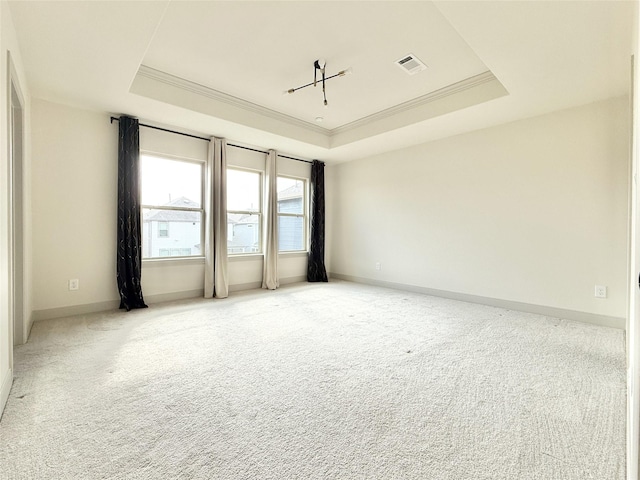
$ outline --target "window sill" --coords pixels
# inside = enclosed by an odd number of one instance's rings
[[[205,260],[204,256],[195,256],[191,257],[178,257],[150,258],[142,260],[142,268],[151,268],[169,266],[196,265],[200,264],[204,264]]]
[[[301,257],[305,257],[305,259],[308,255],[308,251],[292,251],[290,252],[279,252],[279,257],[292,258]]]
[[[153,268],[171,266],[193,265],[204,264],[206,259],[202,256],[195,256],[191,257],[172,257],[152,258],[142,259],[142,268]],[[232,263],[236,262],[251,261],[261,261],[264,257],[264,253],[254,253],[250,254],[244,254],[228,255],[228,261]],[[282,258],[300,258],[309,256],[307,251],[296,251],[294,252],[279,252],[278,256]]]
[[[256,261],[261,260],[265,257],[263,253],[253,253],[251,254],[241,254],[229,255],[228,258],[229,262]],[[279,252],[278,255],[281,258],[287,258],[308,257],[308,251],[296,251],[294,252]]]
[[[228,261],[231,262],[254,261],[263,259],[264,255],[263,253],[249,253],[245,254],[228,254]]]

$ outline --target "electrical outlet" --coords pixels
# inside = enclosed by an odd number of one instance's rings
[[[380,262],[376,262],[375,267],[376,270],[381,270],[381,264]]]
[[[597,285],[595,287],[595,297],[598,298],[606,298],[607,296],[607,286]]]
[[[68,283],[68,287],[70,291],[74,291],[79,289],[79,279],[70,279]]]

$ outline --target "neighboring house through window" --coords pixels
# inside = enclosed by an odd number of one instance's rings
[[[143,258],[152,258],[198,256],[202,256],[202,233],[203,202],[202,195],[203,163],[180,159],[160,157],[142,154],[141,159],[142,215]]]
[[[204,163],[175,157],[166,157],[142,153],[141,158],[142,221],[143,259],[202,256],[203,232],[203,189]],[[262,253],[263,216],[262,211],[264,172],[236,166],[227,168],[227,234],[228,254],[235,255]],[[278,237],[278,252],[306,251],[308,222],[307,179],[290,176],[277,176]]]
[[[278,240],[280,252],[296,251],[303,251],[307,249],[306,234],[307,217],[306,196],[306,182],[304,179],[279,176],[277,180],[278,227]]]
[[[262,251],[261,241],[262,207],[262,173],[256,171],[233,168],[227,168],[227,222],[228,230],[227,241],[229,254],[240,254],[257,253]]]

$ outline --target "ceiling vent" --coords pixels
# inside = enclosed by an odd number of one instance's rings
[[[427,68],[428,67],[413,54],[408,54],[395,61],[395,64],[401,68],[402,70],[411,75],[415,74]]]

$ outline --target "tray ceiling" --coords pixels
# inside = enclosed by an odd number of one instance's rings
[[[115,114],[126,113],[159,124],[328,161],[344,161],[526,117],[626,94],[629,86],[632,23],[635,2],[597,1],[441,1],[366,1],[344,2],[318,1],[142,1],[9,1],[30,92],[34,97]],[[282,91],[313,81],[313,60],[326,58],[328,76],[350,66],[355,73],[326,82],[328,107],[323,107],[321,89],[310,87],[287,96]],[[416,75],[407,75],[394,62],[411,52],[429,67]]]

